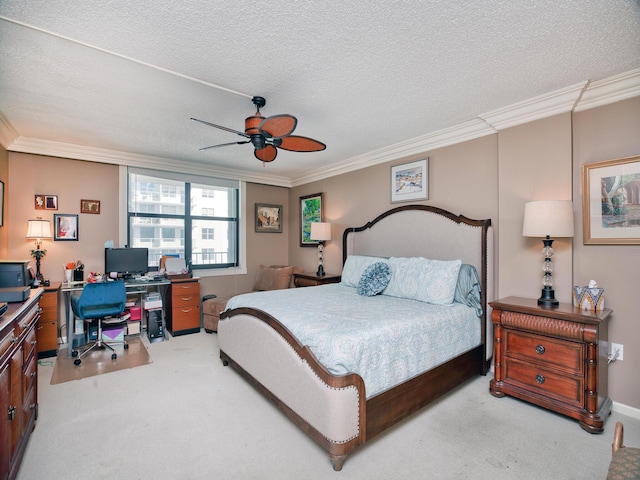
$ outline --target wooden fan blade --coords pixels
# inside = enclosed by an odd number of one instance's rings
[[[282,138],[279,148],[290,151],[303,152],[308,152],[321,151],[326,149],[326,145],[323,143],[313,139],[301,136],[287,136],[289,137]]]
[[[259,160],[263,162],[271,162],[276,158],[277,154],[277,150],[274,146],[269,144],[262,149],[254,149],[254,156]]]
[[[233,142],[204,147],[199,149],[200,151],[209,149],[214,148],[227,146],[232,145],[239,145],[244,144],[251,143],[252,142],[249,140],[244,141]]]
[[[191,120],[193,120],[206,125],[226,131],[232,133],[248,138],[250,136],[242,132],[238,131],[230,128],[214,124],[206,121],[191,117]]]
[[[289,136],[295,129],[297,125],[297,118],[287,114],[281,114],[268,117],[261,122],[258,127],[258,130],[267,137],[277,138],[283,138]]]

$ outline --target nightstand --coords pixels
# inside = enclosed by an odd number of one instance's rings
[[[294,283],[296,287],[302,287],[315,286],[334,283],[339,283],[341,280],[341,275],[330,274],[326,274],[323,276],[318,276],[314,273],[304,272],[306,273],[294,273]]]
[[[601,433],[604,429],[604,422],[611,412],[612,403],[607,394],[608,319],[612,312],[611,308],[596,312],[575,308],[572,304],[562,303],[556,307],[542,307],[537,304],[537,300],[514,297],[510,297],[489,303],[493,309],[492,318],[494,329],[494,378],[490,383],[490,393],[497,397],[512,396],[578,420],[582,428],[591,433]]]

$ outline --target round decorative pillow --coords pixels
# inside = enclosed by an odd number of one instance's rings
[[[391,278],[391,271],[388,264],[383,262],[376,262],[365,269],[359,281],[357,289],[357,294],[365,296],[374,296],[382,292],[387,286]]]

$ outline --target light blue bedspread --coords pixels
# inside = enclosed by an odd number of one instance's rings
[[[285,325],[303,345],[307,345],[326,368],[333,374],[357,373],[364,379],[367,399],[479,345],[481,335],[480,322],[474,308],[458,303],[445,306],[381,295],[370,297],[358,295],[355,288],[339,284],[251,293],[236,296],[229,300],[226,308],[251,307],[265,311]]]

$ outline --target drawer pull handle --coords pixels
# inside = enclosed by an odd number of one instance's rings
[[[537,374],[536,377],[536,382],[539,384],[543,384],[545,381],[545,377],[543,375],[539,374]]]
[[[537,354],[541,355],[545,353],[545,347],[542,345],[537,345],[535,349]]]

